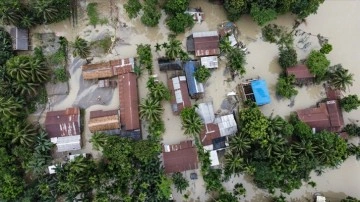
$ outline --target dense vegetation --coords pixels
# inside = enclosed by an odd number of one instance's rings
[[[245,173],[251,175],[258,187],[267,189],[272,193],[275,188],[279,188],[282,192],[289,193],[293,190],[298,188],[302,185],[302,180],[309,181],[309,175],[312,170],[336,167],[348,157],[348,148],[346,142],[334,133],[323,131],[313,134],[311,128],[304,123],[298,120],[295,116],[291,116],[289,123],[278,116],[266,118],[253,104],[251,107],[243,109],[239,115],[239,133],[230,139],[230,147],[226,155],[225,170],[225,175]]]
[[[234,21],[238,20],[242,14],[250,14],[253,19],[260,25],[263,25],[268,22],[274,19],[279,15],[289,12],[298,15],[299,18],[305,18],[311,14],[315,13],[320,5],[325,0],[304,1],[300,0],[291,1],[293,0],[274,0],[270,1],[262,0],[225,0],[224,8],[227,14],[229,20]]]
[[[14,25],[19,27],[28,28],[38,24],[49,24],[61,21],[67,19],[70,15],[70,0],[41,0],[31,1],[9,0],[0,1],[0,23],[7,25]]]

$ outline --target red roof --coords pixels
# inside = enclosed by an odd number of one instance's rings
[[[82,66],[82,74],[84,79],[92,79],[107,78],[112,77],[116,75],[121,75],[127,73],[132,72],[134,67],[134,58],[127,58],[123,59],[113,60],[107,62],[103,62],[94,64],[87,64]]]
[[[189,97],[186,79],[185,75],[181,77],[176,77],[168,80],[168,86],[171,93],[172,94],[171,99],[171,103],[173,112],[178,115],[181,111],[183,109],[186,107],[190,107],[191,105],[190,97]],[[178,82],[179,85],[175,84],[177,83],[174,84],[174,82]],[[179,95],[175,95],[178,93],[179,93]],[[177,100],[178,98],[178,102]]]
[[[198,37],[194,38],[195,54],[195,56],[203,56],[218,55],[220,54],[219,43],[219,37],[217,36],[209,36],[207,37]]]
[[[139,111],[138,107],[139,103],[138,93],[137,78],[135,74],[133,73],[125,73],[127,74],[119,75],[119,85],[119,90],[120,112],[120,119],[121,123],[125,125],[125,130],[133,130],[140,129],[139,115]]]
[[[310,72],[307,66],[302,64],[298,64],[300,65],[293,66],[286,69],[287,75],[294,75],[296,79],[309,79],[314,78],[316,77],[312,74]]]
[[[200,134],[200,140],[203,146],[213,145],[212,140],[221,137],[219,128],[217,124],[210,123],[205,125],[201,133]]]
[[[325,87],[326,93],[328,100],[337,100],[341,98],[341,91],[336,89],[332,89],[331,87],[327,86]]]
[[[48,134],[49,138],[58,137],[71,136],[80,135],[80,112],[79,108],[67,108],[66,110],[54,111],[47,112],[45,121],[45,125],[46,131]]]
[[[163,145],[163,160],[165,172],[166,173],[182,172],[188,170],[197,169],[198,167],[198,158],[196,149],[193,144],[191,140],[187,140],[189,141],[184,141],[179,144],[171,145]]]
[[[296,112],[300,120],[307,124],[312,128],[316,128],[318,130],[326,130],[334,132],[338,132],[342,127],[344,124],[343,116],[339,104],[337,100],[333,100],[323,103],[319,103],[319,107],[300,110]]]

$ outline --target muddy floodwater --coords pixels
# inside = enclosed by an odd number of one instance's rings
[[[246,44],[250,53],[247,56],[247,73],[241,78],[236,78],[235,81],[228,82],[230,75],[225,70],[225,61],[220,61],[220,67],[212,72],[212,76],[205,85],[205,98],[199,101],[212,101],[216,112],[220,110],[227,93],[234,91],[237,84],[244,79],[259,77],[266,79],[273,102],[260,108],[266,116],[273,114],[286,117],[293,111],[315,105],[317,101],[324,97],[324,89],[320,86],[303,87],[298,89],[299,93],[292,104],[290,100],[278,100],[275,96],[275,89],[276,81],[281,70],[277,62],[278,50],[276,45],[264,42],[261,38],[261,28],[254,23],[249,16],[244,16],[236,23],[241,34],[239,39]],[[312,49],[320,48],[316,38],[319,33],[328,38],[333,47],[333,51],[328,55],[332,65],[340,63],[355,75],[355,82],[346,94],[360,94],[360,69],[359,65],[360,41],[360,0],[327,0],[320,7],[316,15],[310,15],[298,29],[303,35],[295,39],[295,45],[300,60],[305,58]],[[74,27],[67,21],[48,26],[37,27],[33,32],[53,32],[58,36],[65,36],[71,41],[78,35],[90,41],[100,38],[106,35],[115,36],[120,39],[108,54],[99,55],[94,53],[93,62],[104,61],[111,59],[132,57],[136,57],[136,45],[141,43],[154,45],[158,43],[166,42],[169,32],[165,25],[165,14],[163,13],[159,26],[154,28],[149,28],[142,25],[139,18],[130,20],[126,15],[122,5],[127,1],[124,0],[116,1],[118,7],[115,14],[119,16],[119,22],[112,24],[93,27],[87,24],[84,2],[80,9],[79,16],[79,24]],[[289,201],[303,202],[311,198],[313,193],[321,192],[332,201],[338,201],[345,196],[349,195],[360,198],[360,162],[351,157],[336,169],[328,170],[321,176],[311,175],[312,180],[318,185],[314,188],[305,185],[298,190],[293,191],[288,197]],[[205,13],[205,21],[194,26],[192,30],[176,37],[182,41],[185,49],[185,37],[193,32],[216,30],[218,24],[226,20],[225,14],[221,6],[209,4],[207,0],[192,0],[191,7],[202,7]],[[63,109],[77,104],[79,99],[86,96],[94,87],[82,92],[79,86],[82,81],[81,69],[71,69],[71,74],[69,95],[63,100],[48,107],[53,110]],[[169,103],[164,103],[164,112],[163,119],[166,125],[166,131],[163,137],[163,144],[174,144],[190,138],[182,134],[180,118],[173,115]],[[253,202],[268,201],[268,193],[255,187],[247,176],[240,176],[225,183],[226,188],[230,191],[235,183],[239,182],[243,183],[247,191],[245,201]],[[204,201],[209,198],[205,193],[204,182],[201,178],[195,181],[190,181],[190,186],[187,192],[190,196],[190,201]],[[98,109],[115,109],[119,107],[118,91],[116,87],[113,97],[105,104],[99,104],[94,99],[94,105],[90,106],[87,111]],[[160,80],[165,82],[172,75],[159,72],[156,59],[165,54],[161,51],[156,53],[153,48],[154,72]],[[291,28],[294,21],[294,16],[287,14],[276,19],[274,23]],[[108,1],[99,1],[100,14],[110,19],[110,5]],[[360,119],[360,110],[349,113],[344,113],[345,124]],[[141,98],[146,98],[146,75],[139,79],[139,94]],[[91,134],[86,127],[84,142],[84,149],[88,152],[93,152],[89,141]],[[173,194],[176,201],[183,201],[183,197],[174,190]],[[306,47],[300,42],[305,40],[310,43]],[[190,172],[185,172],[188,179]],[[358,140],[352,141],[357,144]]]

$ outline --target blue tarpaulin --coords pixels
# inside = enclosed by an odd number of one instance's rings
[[[251,85],[255,98],[256,104],[259,105],[264,105],[270,103],[271,101],[267,86],[265,80],[253,80],[255,81],[251,81]]]

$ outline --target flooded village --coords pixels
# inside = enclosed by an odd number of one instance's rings
[[[315,77],[303,63],[286,69],[284,75],[294,75],[298,93],[290,99],[280,98],[276,93],[277,80],[283,70],[278,63],[279,51],[277,45],[265,41],[260,27],[246,14],[234,23],[227,21],[226,14],[221,5],[217,5],[204,0],[193,0],[186,12],[194,17],[194,27],[178,35],[173,39],[181,41],[181,48],[189,54],[189,60],[173,60],[166,58],[165,50],[155,50],[158,44],[169,43],[168,35],[172,33],[166,27],[166,15],[163,10],[158,27],[145,27],[138,18],[130,19],[124,8],[125,0],[96,1],[100,16],[107,19],[107,23],[94,26],[89,24],[86,9],[88,1],[79,0],[75,20],[67,20],[54,24],[37,26],[30,30],[29,36],[32,47],[41,46],[47,55],[55,53],[59,47],[60,37],[64,37],[69,41],[75,41],[78,36],[91,43],[109,37],[109,49],[93,48],[89,57],[83,59],[69,54],[63,64],[70,78],[67,82],[47,82],[46,87],[48,98],[45,105],[30,115],[29,120],[36,122],[47,132],[47,136],[55,146],[52,153],[54,159],[47,169],[50,174],[56,174],[55,164],[72,160],[78,156],[89,155],[96,160],[102,157],[102,150],[95,148],[91,141],[93,135],[99,133],[126,138],[136,141],[149,138],[149,122],[141,114],[141,106],[149,97],[149,80],[165,84],[170,94],[170,99],[162,102],[162,119],[165,129],[161,139],[161,151],[160,159],[166,175],[170,178],[171,174],[180,172],[188,182],[188,188],[179,193],[175,186],[171,185],[171,201],[215,201],[207,191],[202,174],[203,166],[198,149],[202,148],[209,155],[211,169],[224,168],[226,153],[229,149],[229,141],[239,130],[238,114],[245,106],[247,101],[252,101],[266,117],[279,116],[287,120],[293,112],[299,120],[310,126],[314,133],[323,130],[335,132],[355,145],[360,144],[359,137],[349,137],[342,133],[343,127],[347,124],[359,122],[360,110],[354,110],[348,113],[340,108],[340,99],[349,94],[358,94],[360,90],[360,82],[357,56],[360,51],[360,40],[356,40],[360,33],[358,24],[360,1],[347,1],[329,0],[321,4],[316,14],[311,15],[294,30],[294,45],[299,61],[306,59],[312,50],[321,48],[318,35],[324,36],[333,46],[332,52],[327,55],[332,65],[341,63],[354,74],[353,84],[345,93],[335,90],[326,85],[313,85]],[[360,162],[352,155],[335,168],[325,168],[320,176],[313,170],[310,177],[315,186],[303,181],[301,186],[285,196],[285,201],[326,201],[339,201],[348,196],[360,198]],[[256,186],[251,176],[246,174],[235,174],[221,184],[230,193],[240,182],[247,193],[237,200],[251,202],[272,201],[273,194]],[[221,52],[220,43],[224,38],[228,38],[231,46],[242,51],[246,59],[245,74],[236,74],[229,70],[226,56]],[[181,112],[193,107],[203,126],[198,136],[198,143],[192,135],[185,135]],[[151,75],[145,68],[139,74],[139,56],[137,50],[140,44],[150,44],[151,48],[153,69]],[[286,14],[277,17],[272,23],[292,29],[297,16]],[[194,75],[200,66],[209,70],[212,74],[204,83],[198,82]],[[281,190],[276,188],[274,194],[280,196]],[[56,64],[51,68],[59,68]]]

